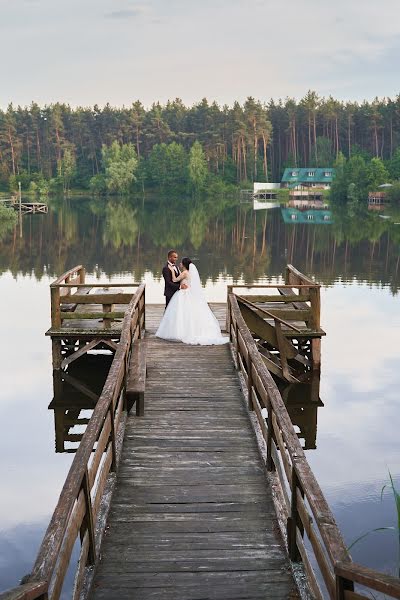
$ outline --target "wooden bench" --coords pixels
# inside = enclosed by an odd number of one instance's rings
[[[60,304],[60,308],[61,312],[73,312],[76,310],[77,304],[75,303],[63,303],[63,295],[61,295]],[[89,287],[80,288],[73,294],[71,295],[87,295],[91,291],[92,287],[88,286]],[[67,294],[68,290],[64,293]]]
[[[133,344],[128,370],[126,385],[126,402],[128,413],[136,401],[136,416],[144,416],[144,397],[146,378],[146,345],[145,340],[137,339]]]

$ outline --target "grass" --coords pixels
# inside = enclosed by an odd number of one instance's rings
[[[397,516],[397,526],[388,526],[376,528],[369,531],[362,535],[352,542],[348,549],[349,550],[356,544],[363,539],[370,535],[371,533],[383,531],[393,531],[397,534],[398,547],[397,570],[397,575],[400,579],[400,495],[395,486],[391,472],[389,470],[389,477],[390,481],[383,486],[381,492],[381,501],[382,501],[384,492],[386,488],[391,488],[394,498]]]

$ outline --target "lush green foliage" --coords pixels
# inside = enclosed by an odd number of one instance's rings
[[[391,206],[393,206],[400,207],[400,181],[399,181],[395,183],[394,183],[392,187],[387,189],[386,193],[387,197],[390,202]]]
[[[343,154],[340,153],[334,165],[336,169],[336,174],[331,188],[330,199],[336,203],[341,204],[349,202],[353,207],[360,202],[365,202],[368,196],[368,191],[376,191],[380,185],[387,183],[390,179],[390,174],[384,163],[380,158],[376,158],[366,161],[362,155],[357,154],[346,160]]]
[[[70,187],[115,191],[153,187],[187,188],[189,181],[189,154],[196,140],[201,145],[206,161],[208,176],[229,184],[249,185],[253,181],[279,181],[285,166],[331,166],[342,152],[347,160],[359,154],[367,165],[372,157],[383,161],[391,179],[400,179],[400,97],[361,103],[339,102],[331,97],[321,98],[311,90],[298,102],[290,98],[276,102],[272,100],[265,105],[249,97],[242,106],[236,102],[231,107],[208,103],[206,99],[190,107],[185,106],[179,98],[164,105],[153,104],[147,111],[139,101],[123,108],[103,107],[80,107],[75,109],[60,103],[42,107],[34,103],[27,107],[9,107],[0,113],[0,187],[15,189],[16,183],[21,180],[23,190],[28,190],[33,181],[38,193],[55,190],[68,191]],[[110,148],[116,140],[119,147],[133,145],[138,163],[126,179],[124,166],[119,161],[111,167],[104,164],[103,146]],[[96,178],[104,174],[108,168],[106,185]]]
[[[0,204],[0,240],[12,229],[17,221],[17,216],[13,208],[9,208],[4,206]]]
[[[105,171],[105,182],[107,190],[119,194],[128,194],[133,183],[136,179],[135,172],[138,162],[133,144],[120,144],[115,140],[110,147],[102,145],[102,158]]]
[[[192,188],[197,192],[204,188],[206,181],[208,172],[206,158],[201,145],[197,140],[193,145],[190,151],[189,166],[189,178]]]

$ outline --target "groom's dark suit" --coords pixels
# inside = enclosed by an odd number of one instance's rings
[[[166,298],[166,307],[168,304],[175,292],[179,290],[180,286],[180,282],[173,282],[171,272],[167,263],[163,268],[162,273],[165,281],[165,285],[164,294]],[[179,276],[180,272],[179,268],[175,265],[173,265],[175,270],[176,276]]]

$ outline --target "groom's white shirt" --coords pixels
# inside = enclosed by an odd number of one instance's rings
[[[178,267],[174,264],[169,261],[167,261],[169,265],[173,267],[177,276],[179,276],[180,272]]]

